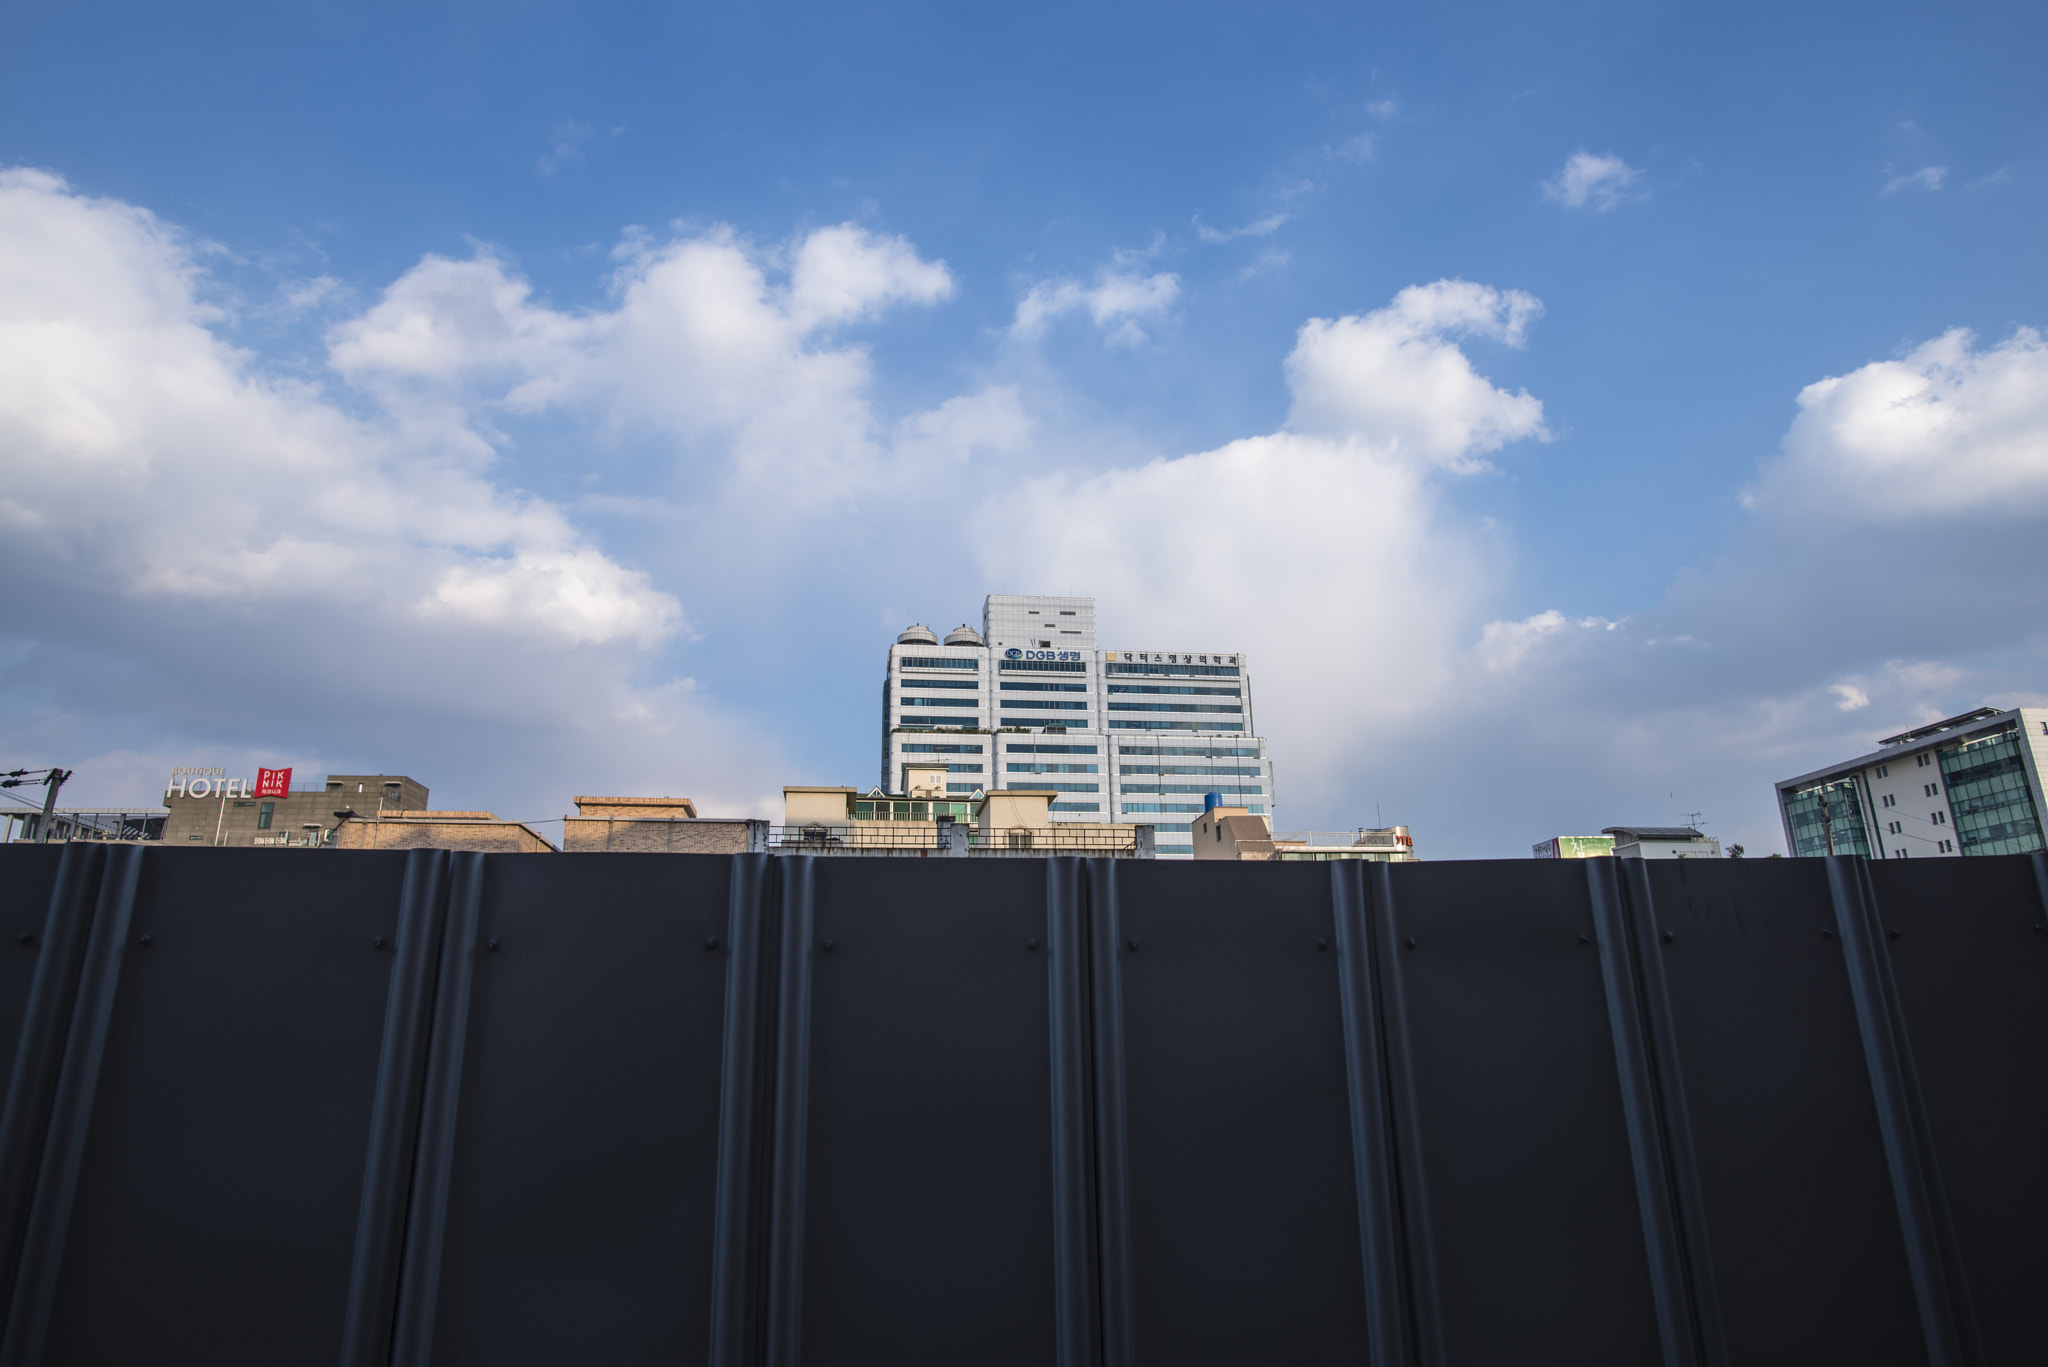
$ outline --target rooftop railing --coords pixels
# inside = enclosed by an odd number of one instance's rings
[[[1135,855],[1140,851],[1137,835],[1129,829],[1064,826],[1052,829],[1021,828],[986,832],[961,824],[943,828],[939,823],[881,822],[869,824],[821,824],[769,827],[769,850],[789,854],[857,854],[905,851],[955,852],[947,842],[964,840],[968,855],[1068,854],[1075,855]]]

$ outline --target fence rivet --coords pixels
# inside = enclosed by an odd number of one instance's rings
[[[500,941],[494,938],[488,941],[487,946],[488,950],[494,952],[500,949]]]
[[[1590,937],[1585,934],[1581,934],[1578,938],[1580,944],[1586,944],[1590,942]]]
[[[1668,944],[1675,942],[1675,933],[1667,931],[1662,934],[1663,941]]]
[[[32,934],[24,932],[17,936],[18,942],[24,945],[32,944],[34,938]]]
[[[2044,931],[2044,924],[2036,922],[2031,929],[2038,933]]]
[[[1405,943],[1408,948],[1415,948],[1417,945],[1417,940],[1411,937],[1406,939]]]
[[[825,951],[829,952],[834,949],[834,941],[827,939],[822,942],[822,946]]]
[[[716,937],[708,937],[705,942],[705,948],[708,950],[714,950],[718,948],[720,940]]]
[[[1832,929],[1823,929],[1821,932],[1821,937],[1825,939],[1833,937],[1834,933]]]
[[[386,947],[387,942],[384,937],[380,936],[373,939],[373,947],[380,950]]]
[[[1139,942],[1135,939],[1131,939],[1127,941],[1127,949],[1132,952],[1136,952],[1139,948]]]
[[[1889,934],[1890,938],[1895,939],[1901,938],[1902,932],[1896,929],[1890,929]]]
[[[1316,942],[1316,947],[1320,950],[1326,950],[1328,947],[1328,940],[1320,939]]]
[[[1027,948],[1035,952],[1039,947],[1039,942],[1036,938],[1027,942]]]
[[[153,937],[149,934],[142,934],[139,938],[139,943],[144,946],[150,946],[153,942]]]

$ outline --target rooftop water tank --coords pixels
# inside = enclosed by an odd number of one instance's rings
[[[927,627],[921,624],[914,624],[900,634],[897,640],[897,644],[937,646],[938,642],[936,635]]]
[[[963,624],[947,634],[943,641],[946,646],[966,646],[981,647],[985,644],[981,635],[968,625]]]

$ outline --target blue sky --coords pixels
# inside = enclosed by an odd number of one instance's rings
[[[405,770],[450,804],[543,818],[577,791],[687,792],[722,810],[771,810],[780,783],[872,780],[881,647],[904,622],[973,620],[985,591],[1095,593],[1108,637],[1251,650],[1291,827],[1407,819],[1426,855],[1513,856],[1546,835],[1700,809],[1723,837],[1777,848],[1769,785],[1933,714],[2046,697],[2047,324],[2040,7],[1353,6],[501,6],[67,6],[17,14],[0,73],[0,436],[0,568],[20,590],[0,611],[0,747],[15,764],[71,763],[80,800],[137,801],[173,762]]]

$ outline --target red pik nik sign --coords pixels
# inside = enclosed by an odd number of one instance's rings
[[[290,779],[292,772],[292,768],[274,769],[259,768],[255,795],[260,798],[267,797],[281,798],[288,796]]]

